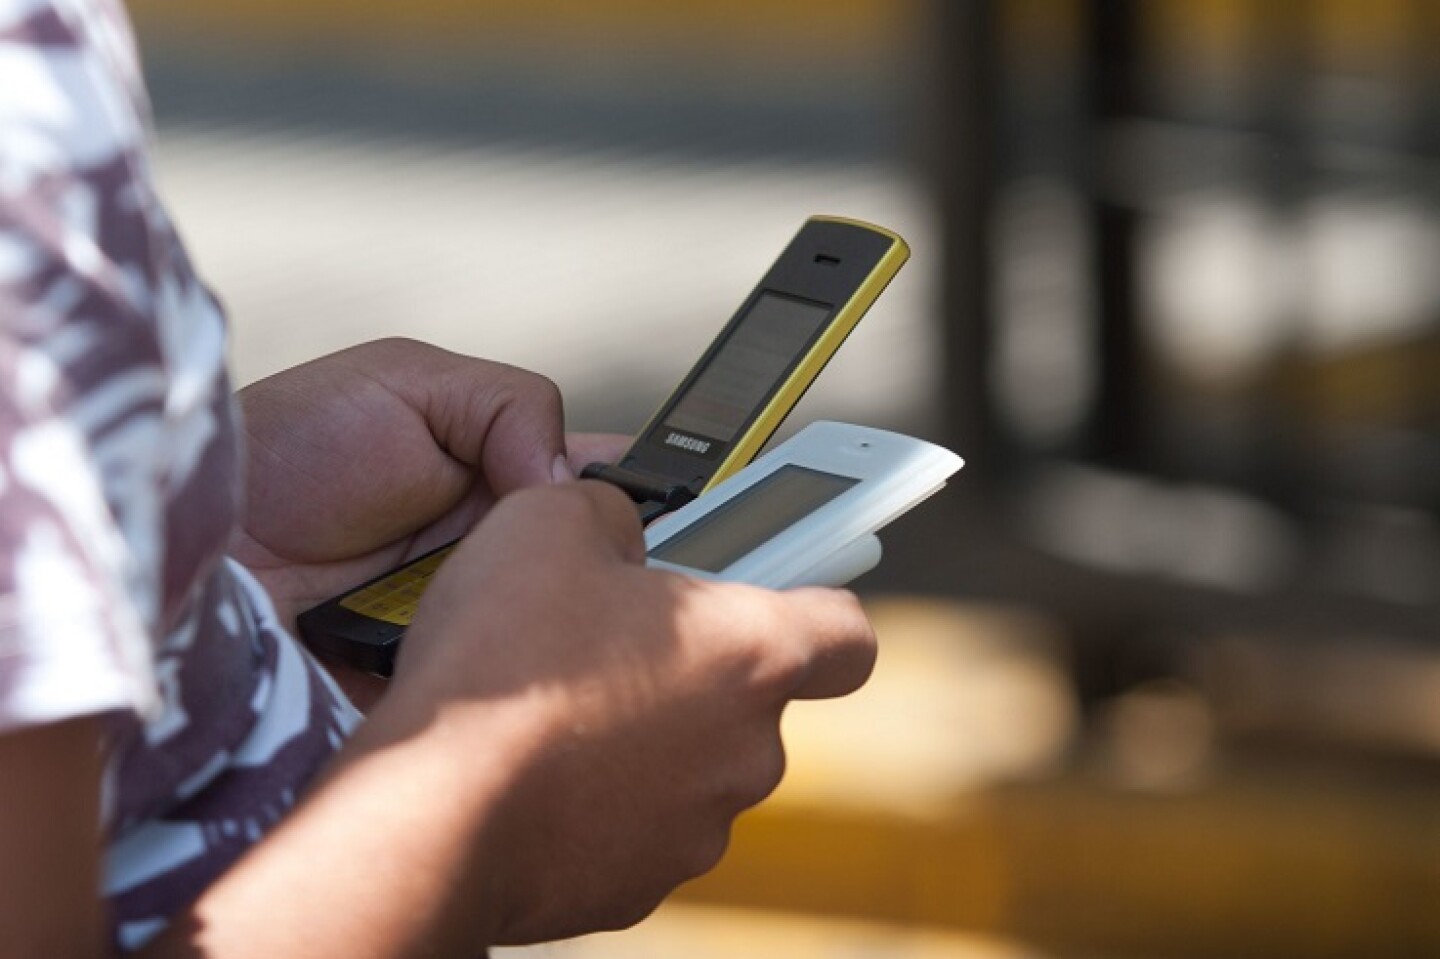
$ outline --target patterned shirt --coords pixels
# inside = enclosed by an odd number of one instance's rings
[[[153,190],[145,149],[149,114],[128,22],[117,0],[0,0],[0,734],[76,716],[104,714],[110,725],[104,804],[107,848],[104,881],[117,949],[133,949],[147,941],[280,819],[358,719],[354,709],[277,619],[266,593],[244,569],[222,555],[239,509],[241,452],[225,363],[225,326],[219,305],[198,279]]]

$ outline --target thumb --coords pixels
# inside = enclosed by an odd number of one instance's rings
[[[511,366],[458,356],[457,361],[432,387],[431,408],[437,414],[427,416],[438,442],[453,456],[478,468],[493,492],[502,495],[524,487],[549,484],[574,478],[565,456],[562,397],[555,384],[543,376]]]

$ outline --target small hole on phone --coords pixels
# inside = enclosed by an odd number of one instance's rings
[[[822,253],[815,256],[815,262],[827,266],[838,266],[841,262],[840,258],[832,255]]]

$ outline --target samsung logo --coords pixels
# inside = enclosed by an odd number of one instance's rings
[[[699,439],[675,432],[669,432],[664,441],[665,445],[673,446],[691,452],[699,454],[704,454],[708,452],[712,442]]]

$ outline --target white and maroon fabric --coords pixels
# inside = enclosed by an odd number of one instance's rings
[[[222,310],[196,275],[154,191],[147,158],[148,108],[125,10],[112,0],[0,0],[0,734],[82,715],[105,715],[110,724],[105,815],[108,840],[105,880],[117,950],[141,946],[281,818],[359,718],[350,704],[277,619],[261,586],[223,553],[240,509],[242,455],[225,362],[226,334]]]

